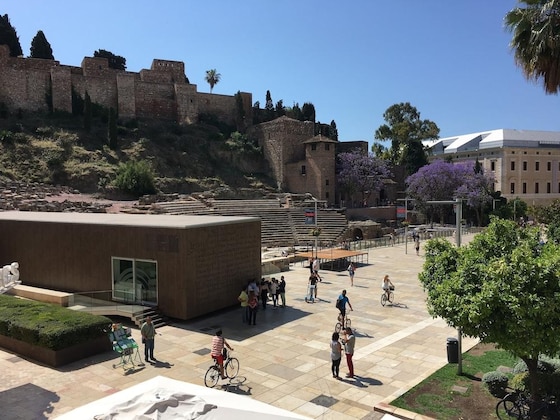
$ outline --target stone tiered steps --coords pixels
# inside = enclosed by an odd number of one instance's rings
[[[330,210],[318,209],[317,213],[317,225],[321,230],[321,235],[317,238],[319,243],[326,245],[333,243],[337,243],[342,235],[348,227],[347,219],[345,215],[335,210]],[[316,238],[309,233],[316,226],[305,224],[305,213],[304,209],[298,208],[291,208],[290,212],[294,227],[296,240],[298,244],[303,245],[314,242]]]
[[[200,201],[192,198],[190,199],[179,200],[168,202],[161,202],[155,203],[150,206],[150,213],[182,215],[215,215],[216,213],[213,209]]]
[[[210,199],[206,203],[195,199],[186,199],[151,204],[150,213],[185,215],[186,214],[201,215],[246,216],[257,217],[261,219],[261,242],[263,246],[272,247],[285,247],[313,243],[315,238],[308,232],[315,226],[305,224],[305,210],[301,208],[286,209],[281,207],[279,201],[275,199],[247,200],[220,200]],[[318,226],[323,230],[318,239],[320,243],[327,244],[338,241],[340,237],[347,227],[347,220],[345,215],[333,210],[318,209]]]

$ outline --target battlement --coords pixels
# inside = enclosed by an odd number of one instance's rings
[[[235,96],[229,95],[216,95],[197,92],[197,85],[190,84],[185,72],[185,64],[180,61],[153,59],[150,69],[143,69],[139,72],[132,72],[110,68],[106,58],[98,57],[84,57],[80,67],[64,65],[55,60],[38,59],[18,57],[10,57],[8,45],[0,45],[0,102],[4,103],[12,113],[17,110],[30,111],[48,111],[46,98],[51,97],[54,110],[72,112],[72,90],[84,98],[87,91],[93,103],[118,110],[119,117],[126,118],[144,117],[172,120],[182,124],[188,124],[196,122],[200,113],[214,113],[225,122],[235,125],[237,116]],[[252,94],[242,93],[246,119],[252,121]],[[200,104],[204,110],[199,109]]]

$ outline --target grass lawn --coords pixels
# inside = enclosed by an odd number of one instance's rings
[[[482,383],[482,377],[485,373],[496,370],[500,366],[513,367],[518,360],[505,351],[496,349],[493,344],[479,344],[463,355],[462,375],[457,375],[457,364],[450,364],[437,371],[425,380],[391,403],[392,405],[437,419],[452,419],[473,420],[497,418],[495,412],[495,406],[499,400],[488,392]]]

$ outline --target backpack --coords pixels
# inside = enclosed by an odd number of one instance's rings
[[[335,307],[338,309],[340,309],[342,302],[340,299],[337,299]]]

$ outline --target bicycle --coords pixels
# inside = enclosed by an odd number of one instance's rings
[[[533,412],[531,412],[531,399],[526,395],[518,390],[508,394],[496,404],[496,414],[499,419],[502,420],[513,418],[524,420],[529,420],[534,416],[537,418],[560,419],[560,412],[554,398],[546,397],[533,407]]]
[[[340,312],[337,319],[338,321],[335,325],[335,332],[340,333],[341,330],[345,328],[350,328],[351,326],[351,319],[346,316],[345,319],[345,324],[344,326],[342,314]]]
[[[385,306],[387,302],[391,303],[392,304],[394,300],[394,295],[393,290],[396,288],[392,287],[387,291],[390,293],[386,293],[388,292],[384,290],[381,296],[381,305],[384,306]]]
[[[235,378],[238,374],[239,370],[239,362],[237,358],[231,357],[231,352],[224,348],[223,354],[224,356],[224,373],[227,378],[231,379]],[[220,372],[220,368],[218,362],[216,358],[214,358],[214,364],[207,369],[204,379],[205,386],[212,388],[216,386],[221,376]]]

